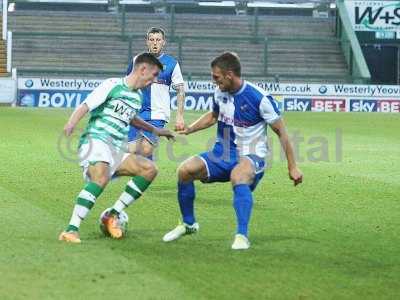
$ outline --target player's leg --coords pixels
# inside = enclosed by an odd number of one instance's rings
[[[248,225],[250,220],[253,204],[252,190],[254,190],[258,182],[262,178],[264,167],[264,162],[262,159],[255,156],[246,156],[241,158],[239,162],[232,171],[231,176],[231,181],[234,195],[233,200],[233,205],[235,210],[237,221],[237,231],[234,242],[231,249],[247,249],[251,246],[248,240]]]
[[[200,157],[196,156],[190,158],[182,163],[179,167],[177,171],[178,181],[178,200],[184,224],[191,225],[195,224],[194,209],[195,190],[194,183],[195,180],[199,180],[206,181],[208,176],[207,168],[205,163]]]
[[[135,153],[142,156],[147,158],[151,160],[153,160],[153,154],[157,144],[157,142],[150,142],[148,138],[143,137],[137,145],[135,151]],[[150,134],[146,132],[148,136]]]
[[[131,153],[136,154],[136,153],[138,150],[140,146],[141,140],[142,139],[137,139],[139,140],[132,141],[128,143],[128,152]]]
[[[128,151],[135,154],[140,148],[141,144],[141,140],[143,139],[142,131],[133,126],[130,126],[128,134]]]
[[[119,198],[112,207],[110,213],[105,215],[102,221],[110,234],[114,238],[122,238],[122,230],[118,224],[118,216],[121,211],[128,207],[142,195],[157,175],[157,168],[153,162],[141,156],[133,154],[128,154],[122,161],[115,173],[118,176],[132,176]]]
[[[177,170],[178,182],[178,201],[182,217],[183,223],[179,225],[174,229],[166,234],[162,239],[166,242],[172,241],[177,239],[183,235],[196,232],[199,228],[199,226],[196,222],[194,214],[194,206],[195,192],[194,181],[197,180],[206,181],[208,177],[207,166],[205,161],[197,155],[188,159],[181,164]]]
[[[151,132],[142,130],[138,130],[133,127],[131,127],[128,138],[129,144],[129,152],[137,154],[143,156],[153,161],[153,154],[157,146],[159,141],[159,137]],[[165,128],[166,122],[162,120],[148,120],[147,122],[158,128]]]
[[[80,243],[80,239],[78,233],[81,222],[84,220],[95,203],[97,198],[100,196],[108,182],[110,173],[109,168],[109,164],[105,162],[96,162],[88,167],[86,174],[89,180],[84,187],[77,196],[76,201],[69,224],[66,230],[60,235],[59,239],[69,242],[76,243]]]
[[[92,139],[87,143],[80,146],[79,153],[80,164],[83,169],[83,174],[87,183],[78,195],[73,211],[70,222],[66,230],[59,237],[60,240],[71,242],[80,242],[78,231],[82,220],[86,217],[90,210],[94,205],[96,200],[100,195],[110,179],[110,168],[114,161],[111,146],[99,140]]]
[[[121,212],[125,207],[130,205],[134,201],[138,199],[144,192],[156,177],[158,172],[156,165],[150,160],[142,156],[133,154],[129,154],[122,162],[116,171],[117,176],[133,176],[128,182],[124,192],[116,203],[113,208],[117,213]]]

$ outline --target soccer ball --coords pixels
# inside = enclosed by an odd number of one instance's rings
[[[123,234],[123,237],[125,237],[127,233],[128,228],[128,224],[129,218],[126,212],[124,211],[123,211],[119,214],[118,221],[120,226],[121,226]],[[102,221],[103,217],[112,209],[110,208],[106,208],[101,214],[99,220],[99,224],[100,230],[105,236],[109,236],[109,234]]]

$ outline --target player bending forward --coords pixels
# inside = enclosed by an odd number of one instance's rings
[[[103,220],[105,227],[113,238],[121,238],[123,233],[118,223],[118,214],[125,208],[140,197],[157,175],[157,170],[153,162],[143,157],[128,153],[126,142],[130,124],[152,132],[158,136],[165,136],[173,139],[173,134],[169,130],[162,128],[156,128],[136,116],[142,104],[142,96],[138,89],[146,87],[154,81],[163,67],[159,60],[151,54],[145,52],[136,58],[134,71],[124,78],[119,79],[115,78],[107,79],[89,95],[85,101],[74,111],[64,128],[65,135],[70,136],[80,120],[90,111],[91,115],[87,126],[80,139],[79,146],[79,153],[80,165],[83,169],[83,174],[87,183],[78,195],[69,224],[66,230],[60,234],[59,240],[75,243],[81,243],[78,231],[82,221],[94,205],[96,200],[101,194],[112,176],[133,176],[128,182],[125,190],[115,203],[110,212]]]
[[[197,131],[205,129],[217,123],[217,137],[216,142],[212,150],[192,157],[182,163],[178,169],[178,201],[184,222],[162,237],[166,243],[177,239],[184,235],[194,233],[199,230],[199,224],[195,221],[194,210],[195,189],[193,181],[198,180],[206,183],[231,181],[233,192],[233,205],[236,213],[237,225],[237,231],[231,249],[247,249],[251,246],[248,237],[248,226],[251,214],[253,203],[252,193],[263,176],[265,167],[265,159],[267,151],[266,123],[270,126],[279,138],[287,159],[290,179],[294,181],[295,185],[301,183],[303,176],[296,164],[292,147],[289,141],[285,126],[274,99],[263,90],[252,84],[241,79],[241,67],[239,59],[236,54],[227,52],[215,58],[211,64],[213,79],[217,85],[213,107],[213,111],[205,114],[183,131],[182,134],[191,134]]]

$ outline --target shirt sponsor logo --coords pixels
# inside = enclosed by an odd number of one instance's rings
[[[220,113],[219,115],[219,119],[222,123],[223,122],[228,125],[233,125],[234,121],[235,120],[231,117],[223,113]]]
[[[130,106],[120,100],[116,100],[115,103],[114,107],[111,113],[111,116],[116,118],[126,123],[130,123],[135,114],[135,110]]]

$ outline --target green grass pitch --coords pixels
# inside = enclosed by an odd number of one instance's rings
[[[286,163],[280,159],[277,139],[272,140],[272,164],[256,191],[250,233],[252,248],[245,252],[235,252],[230,249],[235,227],[230,184],[197,185],[196,213],[201,227],[199,233],[169,244],[161,242],[162,235],[177,224],[179,217],[176,195],[175,171],[178,163],[167,156],[179,157],[204,151],[207,142],[215,133],[215,128],[190,136],[186,146],[181,140],[172,146],[163,141],[159,151],[159,175],[144,197],[127,210],[130,217],[129,236],[119,241],[101,237],[97,223],[99,214],[118,197],[128,179],[120,179],[110,184],[81,228],[82,245],[63,244],[56,239],[68,223],[75,198],[83,183],[80,170],[76,163],[64,159],[59,153],[56,143],[71,110],[1,108],[0,112],[0,229],[0,299],[399,299],[400,289],[400,115],[386,114],[287,113],[285,117],[290,133],[298,132],[305,140],[298,145],[303,161],[300,166],[305,175],[303,184],[295,189],[287,176]],[[200,114],[187,112],[187,121],[195,120]],[[311,161],[317,157],[324,158],[321,162]],[[329,151],[322,155],[321,148]]]

